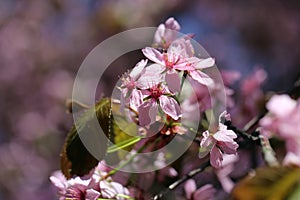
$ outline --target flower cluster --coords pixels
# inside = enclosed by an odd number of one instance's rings
[[[59,190],[59,199],[153,199],[157,195],[164,199],[300,199],[299,185],[299,174],[295,173],[300,167],[299,112],[299,78],[299,35],[300,13],[296,1],[285,1],[284,5],[278,0],[273,2],[254,0],[254,2],[242,1],[232,7],[225,1],[200,1],[164,0],[155,2],[144,0],[117,0],[113,1],[39,1],[1,1],[0,28],[0,83],[1,98],[0,111],[1,115],[0,134],[0,199],[15,200],[24,198],[32,200],[57,200],[48,176],[56,166],[63,137],[69,129],[71,117],[66,115],[63,102],[72,96],[72,87],[77,69],[88,49],[92,49],[97,42],[105,40],[107,36],[126,29],[153,26],[161,16],[177,14],[184,24],[179,24],[173,17],[158,26],[152,45],[144,49],[145,53],[154,52],[154,58],[147,57],[141,58],[142,50],[137,57],[144,59],[129,73],[123,76],[122,99],[113,98],[116,107],[123,106],[127,119],[146,127],[140,127],[133,123],[129,126],[121,116],[112,115],[119,125],[100,123],[101,127],[109,129],[109,137],[113,143],[105,154],[123,162],[125,158],[114,150],[119,149],[128,151],[130,163],[111,170],[109,178],[105,176],[106,169],[97,169],[97,175],[78,178],[82,170],[86,173],[97,164],[97,160],[87,156],[83,146],[77,148],[80,141],[68,136],[64,146],[75,151],[64,155],[71,161],[62,165],[63,173],[70,172],[73,178],[67,181],[59,172],[50,178]],[[210,125],[210,109],[215,109],[220,102],[218,114],[227,109],[233,120],[225,122],[226,131],[233,130],[238,136],[234,139],[239,145],[236,154],[227,154],[214,136],[219,130],[219,124]],[[192,57],[205,58],[207,54],[198,51],[193,33],[179,38],[182,29],[196,32],[198,37],[216,58],[222,81],[218,81],[214,73],[215,67],[204,69],[183,68],[182,64],[188,61],[194,64]],[[114,62],[102,75],[97,90],[109,95],[114,86],[113,80],[125,71],[125,66],[131,66],[136,55],[132,52],[121,57],[122,63]],[[170,163],[170,156],[177,154],[163,151],[163,147],[174,140],[191,142],[184,154],[174,162]],[[87,80],[86,84],[79,86],[83,102],[88,102],[94,89],[91,85],[94,80]],[[209,160],[215,149],[222,152],[221,168],[210,167]],[[76,101],[67,101],[77,105],[70,111],[79,116],[92,106]],[[207,148],[208,155],[199,160],[198,152],[207,149],[203,145],[206,138],[211,145],[216,144],[214,149]],[[160,170],[137,174],[124,172],[131,167],[137,171],[152,166]],[[107,49],[96,63],[102,62],[112,50]],[[206,79],[200,72],[206,73],[215,81],[209,85],[210,79]],[[243,186],[238,197],[234,194],[241,182]],[[174,99],[177,103],[175,112],[169,107]],[[158,152],[157,156],[145,156],[140,153]],[[131,38],[140,42],[140,35],[134,33]],[[184,49],[185,53],[177,57],[177,49]],[[162,89],[157,95],[149,95],[157,88]],[[267,166],[278,164],[279,171]],[[89,120],[81,118],[84,124],[90,126]],[[254,177],[254,181],[246,187],[245,183]],[[273,92],[268,89],[280,90],[280,96]],[[194,90],[188,94],[186,86],[190,86]],[[258,167],[267,168],[261,174]],[[145,101],[152,106],[142,105]],[[144,88],[148,94],[141,93]],[[248,12],[242,12],[246,6]],[[244,177],[250,173],[250,179]],[[107,187],[111,184],[115,189]],[[165,101],[164,97],[171,98]]]
[[[119,146],[130,151],[125,157],[122,153],[116,155],[122,160],[118,163],[121,167],[109,172],[112,177],[107,175],[107,169],[100,163],[91,177],[85,180],[78,177],[67,180],[59,173],[55,173],[50,178],[54,185],[58,188],[61,199],[125,199],[135,198],[140,199],[140,193],[144,191],[143,198],[148,197],[146,191],[153,189],[154,183],[165,183],[166,179],[178,177],[182,171],[177,170],[175,166],[168,166],[167,162],[176,152],[168,152],[162,148],[178,136],[176,142],[181,145],[188,137],[191,142],[202,141],[198,144],[194,153],[196,157],[193,162],[202,162],[202,158],[210,153],[210,163],[218,177],[222,177],[224,181],[220,180],[221,184],[226,192],[230,192],[234,184],[229,177],[233,161],[228,164],[228,154],[236,155],[239,146],[235,140],[237,136],[234,131],[228,129],[222,121],[225,117],[227,121],[231,117],[225,110],[219,117],[219,122],[209,126],[209,113],[218,102],[225,103],[224,97],[232,95],[231,89],[212,79],[209,75],[205,73],[205,69],[215,66],[215,61],[212,57],[200,58],[193,45],[192,35],[179,36],[180,24],[173,18],[169,18],[164,24],[160,24],[154,36],[154,43],[152,47],[146,47],[141,51],[146,58],[139,61],[131,71],[124,74],[121,78],[121,83],[118,88],[120,92],[120,100],[114,101],[120,103],[118,116],[113,115],[111,124],[114,128],[114,122],[123,117],[128,117],[134,126],[139,125],[137,129],[132,129],[138,133],[128,133],[140,137],[137,141],[133,138],[118,143],[109,150],[112,154]],[[204,184],[198,189],[195,181],[191,179],[184,184],[184,191],[186,199],[211,199],[217,191],[211,184]],[[133,175],[128,173],[123,173],[122,170],[138,172],[141,168],[147,171],[137,177],[134,183],[131,179]],[[228,84],[236,80],[239,75],[234,74],[226,83]],[[148,171],[148,166],[159,169],[159,172]],[[115,132],[113,127],[114,139],[121,135]],[[159,153],[147,155],[151,152],[158,152],[160,149]],[[195,129],[192,123],[196,124]],[[200,119],[196,119],[198,114]],[[184,82],[187,78],[188,83]],[[197,134],[188,134],[193,132]]]
[[[105,199],[112,199],[123,200],[129,198],[129,190],[125,187],[120,184],[120,183],[112,181],[111,177],[105,177],[108,175],[105,171],[105,166],[101,163],[99,163],[91,177],[88,179],[83,179],[79,177],[74,178],[67,180],[60,171],[54,172],[50,178],[50,179],[54,186],[58,189],[60,198],[58,199],[63,200],[68,199],[79,200],[83,199],[90,200],[96,200],[100,198]]]
[[[206,74],[201,70],[213,66],[215,62],[212,58],[201,59],[195,56],[195,52],[191,40],[191,36],[185,36],[177,38],[177,34],[180,29],[178,22],[173,18],[169,18],[166,23],[159,26],[155,34],[154,41],[156,48],[151,47],[147,47],[142,50],[143,54],[154,63],[147,66],[148,60],[142,60],[136,65],[130,73],[126,74],[122,77],[122,83],[121,87],[123,104],[138,114],[138,121],[140,126],[147,126],[152,124],[156,121],[160,108],[167,117],[171,117],[173,120],[177,120],[182,117],[182,112],[178,98],[178,94],[181,90],[181,81],[180,76],[188,76],[200,83],[204,85],[211,85],[215,82]],[[163,50],[158,50],[160,46]]]
[[[286,143],[286,149],[287,153],[284,159],[283,164],[292,164],[300,166],[300,134],[299,136],[300,128],[300,100],[296,101],[291,98],[285,94],[280,95],[274,95],[269,101],[266,105],[269,112],[265,117],[260,120],[260,124],[262,128],[262,134],[268,137],[274,136],[283,139]]]

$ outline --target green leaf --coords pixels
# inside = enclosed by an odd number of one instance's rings
[[[291,193],[287,199],[288,200],[299,200],[300,198],[300,184],[298,184],[293,191],[292,193],[291,191]]]
[[[79,119],[77,123],[77,127],[73,126],[68,135],[66,139],[60,156],[61,160],[60,162],[62,173],[69,179],[75,175],[82,176],[89,173],[91,169],[92,169],[97,165],[99,161],[88,151],[83,143],[81,138],[78,133],[83,134],[85,138],[89,138],[89,142],[94,140],[96,142],[89,145],[94,145],[97,149],[97,158],[101,159],[105,156],[108,142],[107,138],[109,135],[110,120],[111,110],[111,102],[109,98],[103,98],[93,107],[85,111]],[[95,125],[98,121],[106,136],[99,134],[98,126]],[[93,120],[96,115],[97,120]]]
[[[140,136],[136,136],[137,132],[137,125],[132,122],[128,122],[124,116],[120,112],[120,105],[118,104],[113,106],[113,112],[111,108],[111,100],[108,98],[103,98],[92,107],[86,110],[80,117],[77,122],[77,127],[73,126],[68,135],[64,144],[61,154],[61,159],[60,163],[62,172],[68,179],[74,176],[74,175],[81,176],[88,174],[98,163],[101,160],[106,156],[106,160],[108,164],[113,164],[118,162],[125,157],[124,151],[117,151],[121,149],[129,151],[133,148],[134,144],[138,142],[141,138]],[[84,144],[88,144],[91,148],[96,149],[96,158],[89,152]],[[100,134],[98,125],[99,123],[105,135]],[[108,148],[109,140],[114,144]],[[83,138],[86,142],[82,142]],[[110,156],[106,154],[110,152]]]
[[[233,199],[240,200],[282,200],[288,198],[289,194],[293,194],[297,197],[300,195],[298,191],[294,189],[299,188],[300,178],[300,168],[288,167],[264,167],[256,170],[254,175],[250,175],[245,178],[237,184],[237,186],[233,189],[232,193]]]

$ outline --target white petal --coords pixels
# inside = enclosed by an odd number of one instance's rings
[[[158,111],[158,106],[156,102],[156,101],[151,99],[145,102],[138,108],[139,116],[139,120],[140,126],[145,126],[150,125],[155,122],[157,113]]]
[[[159,102],[161,107],[163,111],[175,120],[177,120],[182,116],[181,111],[181,109],[179,105],[175,99],[171,97],[168,97],[164,95],[163,95],[159,97]]]
[[[180,90],[180,79],[176,71],[174,70],[167,72],[165,77],[168,87],[173,93],[181,91]]]
[[[199,83],[204,85],[209,86],[213,85],[214,83],[213,78],[212,80],[209,76],[202,72],[198,70],[191,70],[193,71],[189,71],[189,75],[195,80],[199,82]]]
[[[130,73],[130,76],[135,80],[139,79],[137,78],[141,76],[144,69],[147,64],[147,60],[148,62],[147,58],[146,60],[142,60],[136,64],[136,66],[134,67]]]
[[[149,47],[145,47],[147,48],[142,49],[143,54],[150,60],[158,64],[165,65],[164,57],[162,53],[161,53],[157,50],[153,48]]]
[[[203,69],[211,67],[215,64],[215,60],[212,58],[208,58],[200,60],[200,62],[196,64],[195,68],[198,69]]]

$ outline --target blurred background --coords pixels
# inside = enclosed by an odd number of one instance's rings
[[[296,0],[281,1],[277,0],[226,1],[208,0],[161,0],[157,1],[137,0],[113,0],[109,1],[85,0],[51,0],[47,1],[33,0],[0,0],[0,135],[0,199],[38,199],[51,200],[56,198],[55,191],[48,180],[51,173],[59,168],[59,154],[66,135],[72,124],[72,117],[66,113],[65,103],[66,99],[71,97],[74,78],[80,65],[89,52],[97,45],[108,37],[127,29],[146,26],[157,26],[171,16],[175,17],[181,25],[183,33],[196,33],[195,40],[199,41],[212,57],[216,58],[217,66],[221,69],[240,71],[242,78],[247,77],[257,67],[263,68],[268,74],[267,80],[264,85],[264,90],[285,91],[292,87],[300,74],[300,2]],[[120,74],[111,74],[104,78],[108,86],[110,80],[121,75],[124,70],[123,66],[116,66]],[[130,61],[123,60],[122,65],[133,66]]]

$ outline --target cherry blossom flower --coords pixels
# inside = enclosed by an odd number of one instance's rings
[[[269,101],[266,105],[267,109],[269,110],[269,114],[264,117],[264,118],[260,120],[260,125],[262,126],[262,130],[261,130],[264,135],[269,137],[273,134],[277,135],[284,138],[288,137],[292,134],[294,133],[293,128],[295,128],[295,130],[299,130],[300,126],[298,124],[294,119],[294,117],[298,118],[299,107],[299,105],[297,109],[297,102],[289,97],[289,96],[284,94],[282,95],[274,95]],[[285,109],[280,109],[280,108],[284,108]]]
[[[293,165],[300,166],[300,138],[299,136],[296,138],[288,138],[286,141],[286,147],[287,153],[284,158],[283,163],[285,165]],[[298,131],[297,133],[299,133]]]
[[[201,158],[205,157],[209,152],[210,154],[210,162],[212,166],[216,168],[220,168],[222,165],[223,158],[223,154],[236,154],[237,149],[239,145],[233,140],[238,137],[237,136],[232,130],[228,130],[226,125],[225,127],[225,125],[221,123],[221,117],[225,117],[228,118],[228,115],[225,110],[220,116],[218,131],[214,133],[210,133],[208,130],[203,133],[201,143],[200,141],[200,146],[199,157]]]
[[[112,198],[119,199],[125,199],[127,198],[122,198],[123,194],[124,195],[128,196],[129,194],[129,193],[128,189],[123,186],[119,183],[105,180],[101,181],[100,182],[100,188],[101,194],[103,198],[112,199]]]
[[[213,199],[215,192],[216,194],[216,190],[211,184],[207,184],[203,186],[198,189],[197,188],[195,181],[192,179],[188,179],[190,180],[187,180],[184,186],[185,195],[188,200],[208,200]]]
[[[161,84],[156,84],[158,85],[153,85],[153,86],[146,90],[142,90],[142,94],[146,96],[144,102],[140,105],[138,109],[139,115],[139,122],[141,126],[146,126],[151,124],[155,122],[157,113],[158,113],[158,104],[164,113],[165,113],[175,120],[177,120],[182,116],[180,107],[178,103],[172,96],[173,95],[168,89],[168,88]]]
[[[138,62],[131,72],[129,74],[127,73],[121,78],[122,82],[121,88],[124,96],[129,96],[131,91],[135,88],[136,88],[137,84],[138,84],[137,80],[142,76],[145,71],[145,67],[146,67],[148,61],[146,60],[140,60],[142,61]]]
[[[286,93],[281,95],[274,95],[269,101],[266,105],[269,112],[265,117],[261,119],[259,123],[261,127],[261,133],[267,137],[271,137],[274,136],[284,140],[286,143],[286,148],[287,152],[286,156],[282,162],[287,165],[292,164],[300,166],[300,138],[299,134],[300,130],[300,123],[299,125],[300,117],[300,101],[292,100]]]
[[[222,167],[217,169],[215,169],[215,172],[218,178],[218,179],[222,186],[225,192],[230,193],[234,186],[235,185],[231,178],[229,177],[230,173],[234,171],[234,164],[239,158],[240,157],[236,154],[232,155],[224,154],[223,158]]]
[[[209,85],[213,84],[213,80],[207,75],[200,70],[210,67],[212,67],[215,63],[214,59],[212,58],[201,59],[193,56],[194,50],[188,38],[182,37],[173,42],[170,46],[167,51],[162,53],[154,48],[147,47],[142,50],[144,55],[149,59],[155,63],[159,64],[165,67],[166,75],[166,80],[170,88],[176,91],[176,90],[180,84],[180,80],[178,76],[176,71],[184,71],[189,74],[190,77],[195,80],[204,85]]]
[[[155,84],[159,84],[165,81],[165,76],[163,73],[164,69],[161,65],[155,64],[151,64],[146,67],[144,72],[140,78],[136,81],[136,87],[139,89],[149,89],[150,86]]]
[[[157,29],[154,36],[154,44],[155,46],[159,46],[165,49],[167,49],[172,42],[176,39],[179,29],[180,31],[180,26],[178,22],[172,17],[171,17],[166,20],[165,24],[160,24]]]
[[[149,83],[156,84],[160,83],[164,80],[164,76],[161,73],[163,69],[158,65],[154,64],[150,65],[146,67],[148,61],[146,60],[141,60],[140,62],[136,64],[136,65],[130,73],[125,73],[121,79],[122,79],[122,83],[120,87],[122,95],[121,96],[121,100],[122,108],[124,108],[124,105],[129,105],[130,108],[136,111],[137,111],[137,109],[140,105],[142,103],[143,95],[140,90],[141,89],[145,89],[149,88]]]
[[[94,172],[90,178],[85,180],[78,177],[67,180],[60,171],[54,172],[50,178],[50,179],[53,184],[58,190],[59,199],[62,200],[66,199],[83,200],[81,199],[90,200],[96,200],[100,198],[113,199],[121,200],[126,199],[123,197],[129,195],[128,189],[123,186],[119,183],[112,181],[110,177],[103,179],[103,177],[108,174],[103,171],[98,171],[104,169],[104,166],[100,163],[96,168]]]
[[[76,200],[79,199],[77,200],[85,199],[85,195],[86,191],[88,188],[87,187],[89,183],[89,180],[83,180],[78,177],[67,180],[66,179],[60,171],[55,171],[50,178],[51,182],[55,185],[54,186],[58,188],[59,199],[62,200],[69,198]]]
[[[246,77],[242,78],[240,88],[240,97],[239,104],[237,105],[231,110],[232,116],[236,126],[240,126],[241,127],[243,126],[255,116],[260,114],[261,107],[259,106],[264,100],[264,93],[262,87],[265,82],[267,78],[267,73],[264,69],[257,67],[256,67],[252,73],[251,73]],[[226,82],[226,77],[225,80]]]

